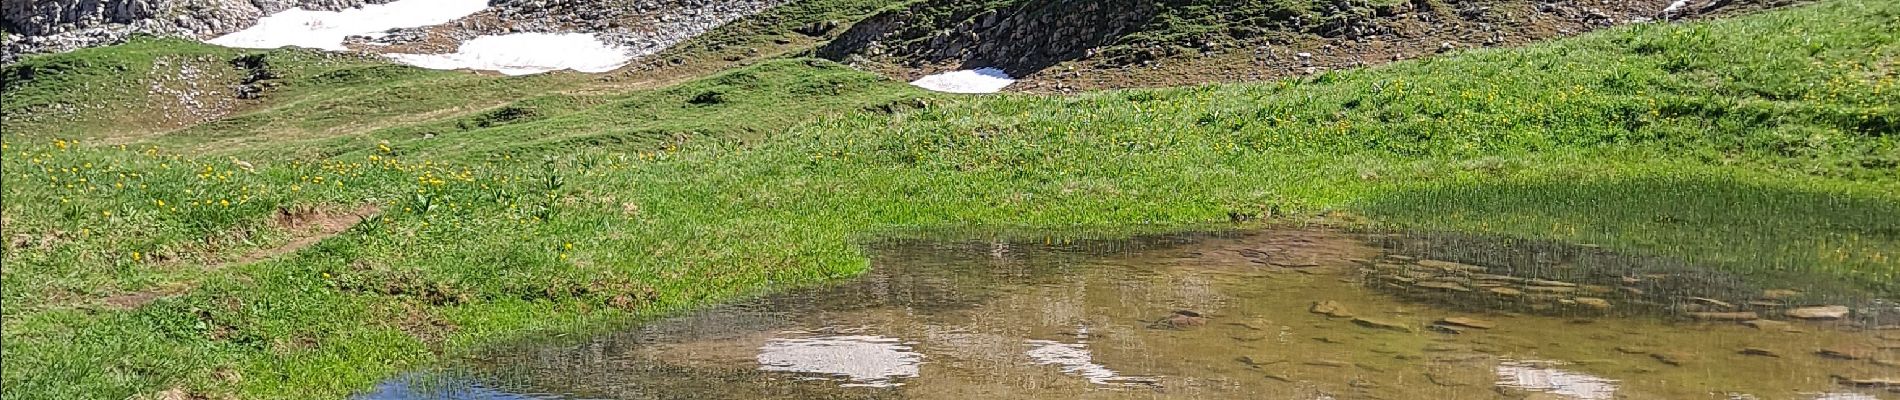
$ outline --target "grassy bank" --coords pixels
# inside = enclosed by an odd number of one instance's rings
[[[283,79],[304,84],[228,121],[138,134],[75,131],[50,123],[8,125],[4,150],[4,385],[7,398],[122,398],[175,389],[216,398],[340,397],[396,372],[482,345],[541,332],[566,332],[761,291],[848,277],[867,267],[856,241],[885,232],[970,227],[1149,229],[1224,221],[1238,214],[1295,220],[1312,216],[1593,243],[1629,251],[1675,255],[1746,273],[1764,285],[1816,286],[1894,298],[1900,253],[1900,95],[1894,88],[1900,4],[1838,0],[1736,19],[1686,25],[1639,25],[1524,49],[1483,51],[1275,83],[1093,93],[1071,97],[934,95],[822,61],[779,59],[658,90],[593,95],[475,96],[489,91],[527,91],[582,82],[573,78],[493,78],[366,64],[336,65]],[[375,111],[470,98],[498,98],[496,106],[432,116]],[[60,103],[73,92],[9,88],[5,110]],[[317,76],[359,76],[369,70],[401,76],[401,97],[382,79],[330,86]],[[328,237],[321,222],[374,208],[376,217]],[[111,47],[81,56],[112,57]]]

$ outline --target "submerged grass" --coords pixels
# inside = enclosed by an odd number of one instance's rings
[[[173,389],[214,397],[271,398],[338,397],[441,356],[542,332],[573,332],[758,292],[849,277],[867,267],[859,240],[891,232],[979,227],[1035,229],[1168,229],[1246,217],[1298,219],[1316,216],[1407,228],[1457,230],[1600,244],[1620,250],[1682,257],[1743,273],[1762,285],[1829,289],[1893,298],[1900,269],[1900,140],[1895,137],[1899,4],[1834,0],[1803,7],[1708,23],[1638,25],[1523,49],[1482,51],[1276,83],[1102,92],[1072,97],[934,95],[818,60],[775,60],[659,90],[607,95],[546,95],[438,117],[399,115],[407,104],[512,98],[493,91],[534,91],[534,78],[509,80],[365,64],[294,76],[306,86],[227,120],[162,134],[77,143],[76,137],[119,137],[10,121],[3,150],[4,186],[4,388],[9,398],[128,398]],[[281,209],[349,209],[374,204],[382,213],[302,251],[239,263],[299,236],[276,221]],[[9,114],[63,102],[52,78],[35,77],[4,97]],[[367,67],[399,78],[349,80]],[[266,135],[252,129],[273,123],[300,128]],[[184,156],[179,150],[208,150],[217,156]],[[109,47],[79,56],[115,57]]]

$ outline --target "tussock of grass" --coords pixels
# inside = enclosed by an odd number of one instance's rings
[[[1483,51],[1279,83],[1104,92],[1074,97],[938,96],[820,61],[776,60],[660,90],[608,95],[545,95],[434,117],[396,118],[406,103],[450,104],[476,94],[535,89],[464,75],[415,71],[357,80],[380,66],[352,64],[286,78],[300,86],[241,118],[261,124],[311,125],[268,137],[218,122],[116,145],[70,142],[72,132],[36,125],[9,125],[4,152],[5,237],[10,241],[4,256],[5,389],[9,398],[119,398],[171,388],[252,398],[335,397],[439,356],[537,332],[570,332],[768,290],[847,277],[866,268],[859,240],[934,228],[1148,230],[1224,221],[1233,216],[1357,215],[1391,227],[1456,230],[1601,244],[1619,250],[1681,257],[1743,273],[1763,285],[1797,285],[1892,298],[1899,264],[1900,147],[1895,136],[1895,3],[1834,0],[1708,24],[1632,26],[1527,49]],[[285,241],[289,235],[267,223],[278,208],[378,204],[383,213],[358,227],[286,257],[219,269],[205,268]],[[100,309],[98,299],[118,293],[174,290],[182,292],[127,311]],[[47,103],[53,92],[8,92],[6,111]],[[352,130],[358,114],[397,122]],[[219,156],[187,157],[171,151],[215,146]]]

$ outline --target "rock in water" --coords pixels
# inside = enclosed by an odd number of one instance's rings
[[[1611,303],[1605,299],[1589,297],[1578,297],[1573,300],[1580,305],[1599,310],[1606,310],[1611,308]]]
[[[1708,321],[1747,321],[1759,319],[1759,315],[1753,312],[1692,312],[1687,314],[1692,319]]]
[[[1510,297],[1521,296],[1524,292],[1521,290],[1513,288],[1501,287],[1496,287],[1488,289],[1488,291],[1496,295]]]
[[[1689,362],[1692,356],[1687,353],[1672,351],[1650,353],[1650,356],[1654,359],[1665,364],[1673,366],[1681,366]]]
[[[1841,384],[1850,386],[1874,388],[1891,388],[1900,387],[1900,377],[1887,377],[1883,378],[1865,377],[1849,377],[1837,375],[1833,377]]]
[[[1437,321],[1438,324],[1478,329],[1493,329],[1496,325],[1491,322],[1474,318],[1456,317],[1447,317]]]
[[[1181,310],[1151,323],[1149,327],[1155,329],[1182,329],[1201,326],[1206,324],[1206,318],[1200,314],[1192,311]]]
[[[1414,287],[1447,291],[1462,292],[1469,292],[1470,289],[1460,284],[1454,282],[1438,281],[1429,281],[1415,284]]]
[[[1752,348],[1745,348],[1739,351],[1739,354],[1745,355],[1769,357],[1780,357],[1779,353],[1773,351],[1768,349],[1750,347]]]
[[[1387,330],[1410,333],[1415,331],[1410,326],[1390,321],[1360,317],[1352,320],[1354,324],[1369,328]]]
[[[1789,323],[1781,321],[1758,319],[1753,320],[1747,320],[1740,323],[1759,330],[1770,331],[1785,331],[1791,327]]]
[[[1425,260],[1419,260],[1416,264],[1423,267],[1446,270],[1474,272],[1485,271],[1485,267],[1453,262],[1427,259]]]
[[[1845,360],[1860,360],[1870,358],[1876,353],[1875,349],[1863,346],[1847,345],[1838,345],[1820,349],[1815,352],[1816,355],[1825,358]]]
[[[1801,292],[1793,290],[1783,289],[1772,289],[1768,290],[1764,290],[1762,296],[1764,298],[1772,300],[1786,300],[1801,296]]]
[[[1350,318],[1354,315],[1342,305],[1332,300],[1315,302],[1309,309],[1310,312],[1337,318]]]
[[[1786,312],[1787,317],[1810,320],[1832,320],[1841,319],[1847,317],[1850,312],[1849,307],[1834,305],[1826,306],[1806,307],[1791,309]]]

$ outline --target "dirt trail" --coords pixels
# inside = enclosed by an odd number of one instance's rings
[[[379,208],[372,204],[367,204],[346,212],[327,211],[311,208],[296,210],[288,210],[280,209],[274,219],[275,225],[290,232],[293,239],[285,244],[274,247],[257,250],[240,257],[233,262],[212,266],[213,270],[235,265],[245,264],[299,251],[325,239],[336,236],[379,212]]]
[[[321,241],[338,235],[380,212],[379,208],[372,204],[365,204],[351,210],[329,210],[313,207],[294,209],[280,209],[273,217],[273,225],[289,233],[292,239],[278,246],[259,249],[243,255],[233,261],[207,266],[205,271],[214,271],[233,266],[251,263],[295,252],[311,246]],[[99,308],[107,310],[127,310],[136,309],[159,299],[187,293],[199,286],[194,280],[169,284],[162,287],[113,295],[101,299]]]

